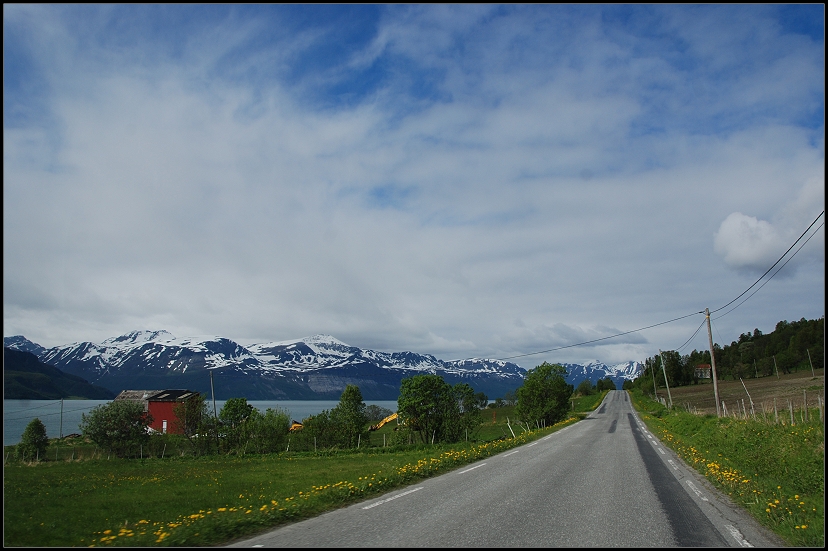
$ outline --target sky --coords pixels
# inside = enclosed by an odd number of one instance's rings
[[[21,335],[45,347],[105,339],[136,330],[167,330],[177,337],[218,335],[246,345],[326,334],[359,348],[432,354],[441,359],[509,358],[528,370],[544,361],[567,363],[643,361],[663,350],[708,350],[704,310],[710,308],[713,341],[724,346],[755,329],[769,334],[780,320],[819,319],[825,313],[825,82],[824,5],[452,5],[124,5],[3,4],[3,336]]]

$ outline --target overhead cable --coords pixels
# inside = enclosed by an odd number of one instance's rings
[[[698,333],[702,327],[706,323],[706,319],[701,322],[701,323],[690,338],[686,341],[683,345],[676,349],[677,352],[684,348],[687,344],[691,342],[693,339]]]
[[[501,361],[540,354],[585,345],[633,333],[674,322],[697,314],[702,314],[703,312],[699,311],[666,321],[655,324],[649,326],[604,337],[587,341],[536,352],[523,354],[502,358],[498,358],[497,360]]]

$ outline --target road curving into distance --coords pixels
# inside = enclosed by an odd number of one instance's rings
[[[232,547],[749,547],[779,547],[785,544],[709,484],[648,431],[633,408],[626,391],[611,391],[597,410],[583,420],[533,442],[369,500],[232,543]]]

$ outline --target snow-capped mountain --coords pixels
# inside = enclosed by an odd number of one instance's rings
[[[623,363],[609,366],[597,361],[590,361],[584,365],[567,363],[561,364],[566,368],[567,374],[566,378],[567,382],[576,386],[581,382],[586,379],[590,380],[593,385],[599,380],[609,378],[616,384],[616,388],[621,389],[625,380],[633,380],[638,377],[644,368],[643,363],[636,361],[630,361]]]
[[[4,337],[4,347],[6,347],[25,352],[30,352],[36,356],[40,356],[47,349],[27,339],[23,336],[13,336],[11,337]]]
[[[177,338],[165,331],[135,331],[124,335],[107,339],[101,343],[81,342],[46,349],[20,336],[4,338],[4,344],[12,348],[31,351],[43,362],[117,392],[126,389],[188,388],[202,392],[210,392],[210,370],[214,370],[214,388],[218,399],[242,396],[253,399],[338,399],[347,384],[358,384],[365,399],[392,400],[398,398],[401,379],[420,373],[440,374],[449,383],[465,382],[478,391],[496,398],[521,386],[525,370],[516,364],[495,360],[476,359],[446,362],[433,356],[409,352],[387,353],[353,347],[327,335],[317,335],[294,341],[270,342],[244,347],[224,337],[206,337]]]
[[[316,335],[297,340],[261,343],[245,347],[229,339],[216,336],[178,338],[164,330],[158,331],[135,331],[98,343],[84,342],[45,348],[21,336],[3,338],[5,347],[34,353],[41,361],[118,393],[126,389],[185,388],[211,394],[211,372],[217,400],[240,396],[256,400],[291,399],[338,399],[347,384],[359,385],[364,400],[397,400],[402,379],[418,374],[439,374],[450,384],[462,382],[494,399],[521,386],[526,370],[515,363],[489,359],[441,360],[431,355],[411,352],[380,352],[351,346],[329,335]],[[621,388],[624,380],[635,378],[643,368],[639,361],[610,366],[597,362],[590,362],[586,365],[563,364],[567,371],[567,382],[576,386],[586,378],[592,382],[609,377]]]

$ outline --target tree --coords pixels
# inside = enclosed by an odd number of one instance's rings
[[[225,403],[219,413],[219,419],[231,428],[236,428],[248,418],[253,411],[254,407],[248,403],[246,398],[230,398]]]
[[[523,384],[517,391],[517,404],[515,412],[520,419],[527,423],[542,422],[548,426],[564,419],[569,408],[569,400],[573,392],[573,386],[568,384],[565,379],[566,371],[564,367],[558,364],[550,364],[546,362],[527,372]]]
[[[587,396],[593,394],[595,390],[590,380],[585,378],[577,387],[575,390],[576,393],[583,396]]]
[[[331,412],[330,418],[340,436],[340,443],[347,448],[357,447],[363,436],[367,437],[367,427],[368,419],[366,413],[366,407],[359,387],[355,385],[347,385],[342,394],[339,403]]]
[[[366,416],[369,423],[375,424],[389,416],[395,413],[390,409],[379,406],[375,404],[371,404],[366,406]]]
[[[290,417],[287,411],[279,408],[268,408],[263,414],[255,408],[244,424],[246,445],[250,444],[251,448],[260,453],[268,453],[282,450],[290,428]]]
[[[428,443],[437,438],[437,430],[441,428],[446,404],[449,400],[449,385],[438,375],[427,374],[414,376],[402,380],[398,402],[398,411],[404,423],[411,431],[417,435],[422,443]]]
[[[223,425],[221,428],[224,434],[224,441],[228,450],[234,450],[238,453],[244,453],[243,447],[246,443],[244,425],[254,410],[253,406],[247,402],[247,398],[230,398],[225,403],[219,413],[219,419]]]
[[[517,400],[517,396],[516,391],[508,391],[504,394],[503,398],[507,406],[513,406],[516,404]]]
[[[302,420],[303,429],[294,435],[299,444],[304,444],[305,448],[309,449],[322,448],[331,448],[338,445],[338,436],[334,426],[331,421],[330,410],[324,410],[318,414],[310,416]]]
[[[45,427],[39,418],[34,418],[26,427],[22,435],[21,440],[16,449],[18,456],[22,459],[36,460],[40,457],[44,456],[47,447],[49,443]]]
[[[451,386],[438,375],[418,375],[410,378],[403,379],[398,400],[398,411],[403,422],[413,433],[417,435],[422,443],[441,442],[458,442],[478,429],[480,424],[480,399],[468,384],[461,383]]]
[[[173,412],[175,416],[174,430],[184,435],[191,444],[196,454],[209,452],[216,439],[216,432],[215,420],[209,414],[205,396],[199,393],[191,396],[183,402],[176,403],[173,407]]]
[[[82,414],[82,420],[80,426],[83,435],[89,438],[99,446],[110,450],[120,457],[127,455],[130,451],[135,452],[139,446],[147,443],[149,436],[149,426],[152,422],[152,416],[144,410],[144,406],[142,402],[130,400],[115,400],[109,403],[97,406],[91,410],[89,414]]]
[[[599,393],[605,390],[616,390],[617,388],[615,383],[610,377],[606,377],[597,381],[596,385],[596,389]]]
[[[445,428],[444,432],[448,437],[448,441],[454,442],[473,437],[479,430],[482,419],[481,410],[485,408],[488,403],[488,397],[483,393],[475,393],[471,386],[465,383],[457,383],[451,388],[456,408],[450,408],[446,421],[450,425]]]

